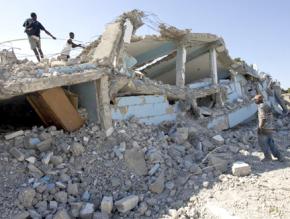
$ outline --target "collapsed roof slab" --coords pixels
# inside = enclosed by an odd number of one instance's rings
[[[54,76],[38,78],[32,78],[28,80],[5,81],[1,84],[0,89],[0,100],[8,99],[16,96],[20,96],[25,94],[43,90],[51,88],[72,85],[92,81],[99,79],[105,75],[108,74],[110,70],[107,68],[96,68],[98,69],[82,72],[78,72],[71,74],[62,74]]]

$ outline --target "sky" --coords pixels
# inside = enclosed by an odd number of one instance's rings
[[[64,45],[69,32],[74,31],[76,39],[85,44],[92,41],[102,34],[106,24],[112,21],[119,15],[126,11],[134,9],[139,9],[153,15],[153,19],[158,20],[182,29],[190,29],[194,32],[212,33],[223,37],[230,54],[233,58],[240,57],[249,64],[256,64],[259,70],[268,73],[281,82],[283,88],[290,88],[290,0],[184,0],[102,0],[84,0],[80,1],[58,0],[51,0],[47,1],[41,0],[0,0],[1,5],[0,22],[0,49],[13,47],[19,59],[26,57],[35,60],[33,53],[29,46],[23,26],[25,19],[29,18],[31,12],[37,13],[38,19],[46,29],[56,36],[58,40],[51,40],[43,31],[41,35],[43,51],[47,57],[51,57],[55,54],[60,52]],[[154,30],[145,25],[138,33],[142,34],[156,34]],[[3,42],[16,39],[21,40],[3,44]]]

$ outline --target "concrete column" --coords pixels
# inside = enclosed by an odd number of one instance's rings
[[[216,52],[215,48],[211,48],[213,49],[210,49],[210,65],[212,78],[213,80],[213,84],[216,85],[218,84],[218,79],[217,64],[217,59]]]
[[[217,62],[217,57],[215,48],[211,48],[209,52],[210,56],[210,66],[211,72],[213,83],[213,85],[218,85],[218,79]],[[218,105],[223,106],[224,104],[222,99],[222,95],[221,93],[217,93],[215,96],[216,102]]]
[[[110,105],[109,90],[108,76],[103,76],[102,78],[96,81],[97,100],[99,108],[99,116],[101,124],[101,127],[106,131],[112,128],[112,121]]]
[[[176,86],[180,87],[184,87],[185,85],[185,72],[186,54],[186,49],[185,45],[181,45],[177,48],[176,65]]]

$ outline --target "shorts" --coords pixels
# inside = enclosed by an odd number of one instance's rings
[[[41,46],[40,37],[39,37],[32,35],[30,36],[28,36],[28,41],[29,39],[30,46],[32,50],[36,49],[37,46],[37,48],[41,48]]]

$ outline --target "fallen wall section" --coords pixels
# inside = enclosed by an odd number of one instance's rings
[[[146,124],[158,124],[164,121],[172,121],[176,119],[176,105],[170,105],[168,102],[166,97],[161,95],[149,95],[147,96],[132,96],[122,97],[116,98],[116,104],[111,107],[112,115],[112,120],[124,120],[134,116],[135,117]]]

